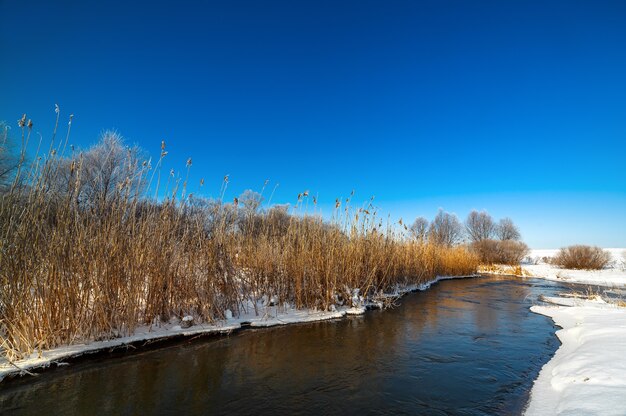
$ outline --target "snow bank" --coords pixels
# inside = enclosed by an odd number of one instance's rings
[[[550,362],[543,367],[532,389],[529,403],[524,415],[626,415],[626,340],[626,308],[607,303],[597,297],[590,300],[575,298],[544,298],[545,301],[562,306],[531,306],[533,312],[551,317],[557,325],[563,328],[556,333],[562,344]]]
[[[480,272],[486,274],[503,274],[521,276],[529,276],[567,283],[594,285],[618,288],[626,288],[626,260],[624,256],[626,249],[619,248],[606,249],[611,255],[612,259],[608,267],[602,270],[582,270],[564,269],[546,262],[549,258],[553,257],[557,254],[558,250],[532,250],[529,256],[522,262],[521,267],[517,267],[504,265],[484,266],[480,267]]]
[[[563,269],[545,262],[544,259],[555,256],[559,250],[532,250],[526,261],[523,265],[524,270],[534,276],[556,281],[612,287],[626,287],[626,261],[623,256],[626,249],[621,248],[604,249],[611,254],[612,258],[611,264],[606,269],[600,270],[579,270]]]
[[[249,301],[245,309],[238,317],[233,317],[232,311],[226,309],[225,314],[226,319],[210,324],[198,324],[187,328],[183,327],[194,321],[192,316],[186,316],[180,321],[175,319],[158,327],[138,327],[132,336],[108,340],[65,346],[43,351],[40,357],[36,352],[29,357],[12,364],[0,357],[0,381],[11,375],[24,374],[31,370],[49,367],[55,365],[63,365],[62,360],[105,350],[111,350],[143,342],[147,345],[151,342],[160,341],[175,337],[187,337],[214,334],[224,334],[246,327],[267,327],[299,323],[314,322],[341,318],[347,315],[362,315],[368,307],[382,307],[382,301],[365,301],[356,307],[338,306],[333,306],[331,311],[323,311],[307,309],[296,309],[289,304],[266,306],[261,300],[256,306]],[[419,285],[397,287],[393,294],[385,295],[398,297],[412,291],[425,290],[440,280],[475,276],[439,276],[429,282]]]

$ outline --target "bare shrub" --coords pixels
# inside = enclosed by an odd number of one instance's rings
[[[463,228],[456,215],[443,211],[441,208],[438,213],[431,223],[429,229],[429,240],[435,244],[450,247],[460,242],[463,235]]]
[[[469,214],[465,222],[465,229],[471,241],[475,242],[490,239],[493,235],[496,229],[496,226],[491,216],[485,211],[479,212],[473,209]]]
[[[610,263],[611,257],[610,253],[599,247],[580,245],[575,245],[564,248],[562,248],[552,260],[552,263],[559,266],[570,269],[589,269],[593,270],[602,269]]]
[[[502,241],[489,239],[487,240],[476,241],[470,244],[470,250],[476,254],[480,260],[482,264],[496,264],[519,265],[524,258],[530,251],[527,245],[522,242],[509,240]]]

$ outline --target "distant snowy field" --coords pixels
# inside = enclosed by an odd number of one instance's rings
[[[533,312],[549,316],[561,329],[555,332],[562,344],[551,361],[543,367],[531,391],[531,399],[524,415],[626,415],[626,328],[626,308],[623,303],[608,303],[599,297],[588,299],[566,297],[544,298],[548,305],[536,305],[531,308]],[[523,266],[524,270],[535,276],[563,282],[598,285],[615,288],[626,288],[626,260],[624,256],[626,249],[605,249],[612,254],[612,263],[601,271],[563,269],[545,263],[545,258],[555,256],[558,250],[533,250]]]
[[[558,253],[559,249],[543,249],[531,250],[531,252],[522,265],[524,270],[528,272],[533,276],[540,277],[550,280],[572,283],[588,284],[595,285],[613,287],[626,287],[626,259],[623,257],[626,252],[626,248],[610,248],[605,250],[611,254],[612,258],[611,264],[603,270],[579,270],[563,269],[545,262],[545,259],[553,257]]]

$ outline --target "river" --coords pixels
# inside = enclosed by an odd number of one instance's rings
[[[566,287],[546,280],[491,276],[478,278],[440,281],[428,290],[404,296],[394,308],[340,320],[256,330],[245,330],[231,336],[191,340],[166,347],[127,354],[113,358],[104,356],[75,363],[46,372],[35,378],[27,377],[0,385],[0,413],[8,415],[101,415],[134,414],[177,415],[251,414],[293,415],[348,414],[492,415],[521,414],[534,379],[559,346],[554,326],[549,318],[531,313],[528,308],[542,295],[553,295]]]

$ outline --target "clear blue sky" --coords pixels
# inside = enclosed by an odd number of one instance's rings
[[[13,123],[26,111],[38,130],[49,138],[57,102],[65,115],[75,114],[71,141],[81,148],[93,143],[103,129],[113,128],[157,156],[162,138],[168,145],[167,167],[183,171],[187,157],[193,157],[191,188],[205,177],[204,194],[218,194],[223,176],[230,173],[229,199],[248,188],[260,190],[266,178],[279,184],[273,202],[294,202],[298,191],[311,190],[327,212],[335,199],[356,190],[355,201],[365,201],[373,194],[383,211],[410,221],[420,215],[432,218],[440,206],[464,217],[471,208],[486,209],[497,217],[512,216],[530,246],[551,248],[577,242],[626,247],[626,1],[322,1],[116,2],[54,1],[39,2],[0,0],[0,118]]]

